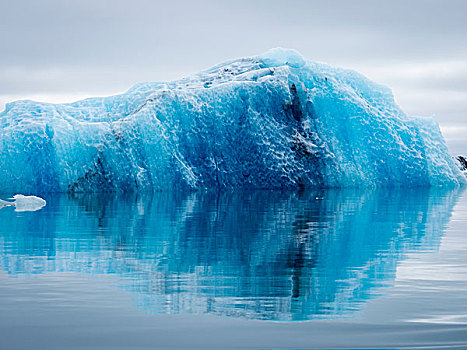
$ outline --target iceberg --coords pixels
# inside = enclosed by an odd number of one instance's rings
[[[137,84],[123,94],[101,98],[91,98],[72,103],[58,104],[42,103],[26,100],[9,103],[0,116],[0,192],[52,192],[145,191],[173,189],[228,188],[273,188],[391,186],[399,187],[428,186],[459,186],[467,181],[451,156],[435,119],[407,116],[397,105],[389,88],[373,82],[356,72],[307,60],[294,50],[277,48],[255,57],[235,59],[177,81]]]

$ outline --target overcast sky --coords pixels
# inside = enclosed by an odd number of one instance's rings
[[[115,94],[126,90],[136,82],[173,80],[209,67],[226,59],[255,55],[277,46],[295,48],[307,58],[357,70],[374,80],[392,87],[398,104],[410,115],[436,116],[448,141],[452,153],[467,153],[467,1],[431,0],[379,1],[375,0],[329,1],[281,1],[277,0],[259,1],[202,1],[114,0],[110,1],[88,0],[71,1],[61,0],[0,0],[0,110],[7,101],[26,98],[55,102],[66,102],[90,96]]]

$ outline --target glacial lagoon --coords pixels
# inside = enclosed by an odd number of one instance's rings
[[[350,347],[411,348],[437,345],[457,349],[467,345],[467,198],[463,189],[407,189],[290,191],[158,192],[151,194],[49,194],[45,208],[32,212],[18,212],[8,206],[0,210],[0,332],[6,349],[63,349],[131,347],[135,349],[177,347],[206,348],[206,338],[212,348],[341,348]],[[339,340],[332,336],[339,331]]]

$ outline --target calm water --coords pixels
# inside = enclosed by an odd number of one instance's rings
[[[0,337],[0,349],[103,348],[162,348],[166,347],[201,348],[253,348],[374,347],[395,348],[429,346],[467,347],[467,197],[462,190],[393,190],[376,191],[344,190],[309,192],[158,193],[151,195],[55,195],[46,197],[48,206],[36,212],[16,212],[10,207],[0,209]]]

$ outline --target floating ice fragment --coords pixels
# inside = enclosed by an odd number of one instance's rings
[[[42,209],[46,205],[46,201],[40,197],[34,196],[26,196],[18,194],[11,198],[10,199],[15,201],[9,202],[11,201],[0,200],[0,208],[4,207],[9,206],[15,207],[15,211],[19,212],[30,211],[36,211]]]

